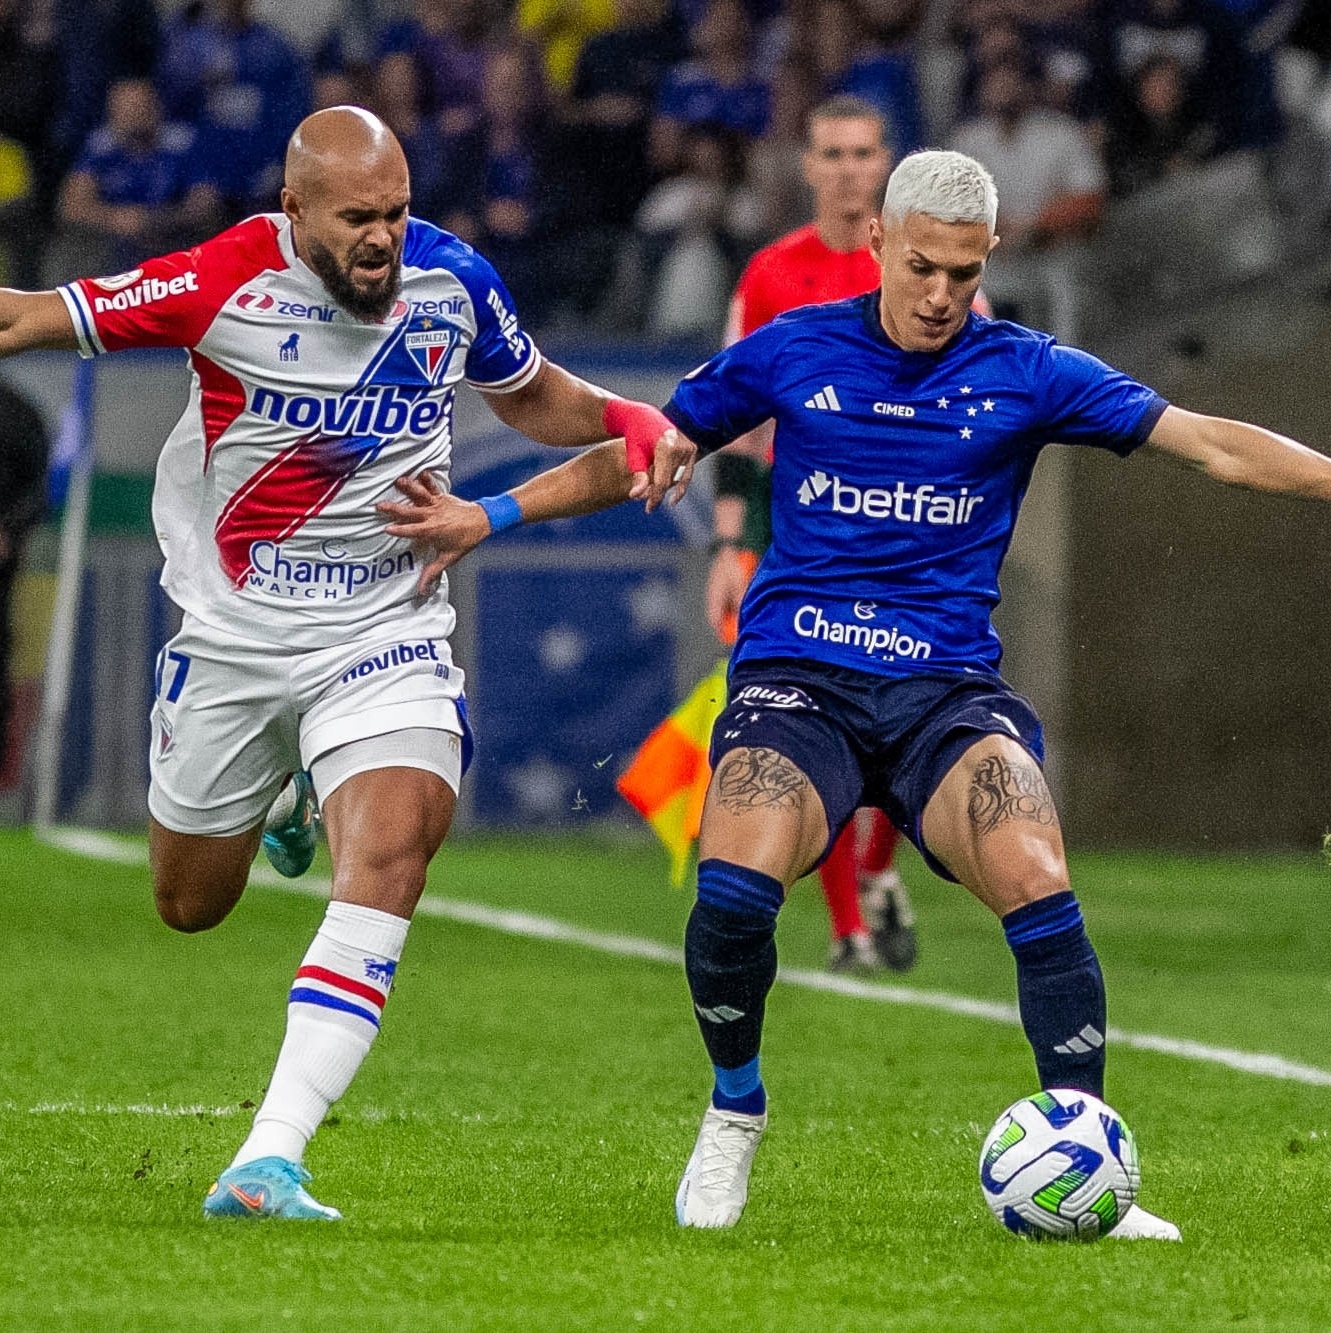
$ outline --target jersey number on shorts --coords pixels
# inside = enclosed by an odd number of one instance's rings
[[[165,671],[168,662],[174,664],[174,668],[164,701],[173,703],[177,701],[184,687],[188,675],[191,659],[187,654],[165,649],[158,657],[156,677],[156,693],[160,697],[162,693]]]

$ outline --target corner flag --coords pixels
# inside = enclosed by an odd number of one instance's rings
[[[645,818],[665,846],[670,856],[672,883],[678,888],[684,881],[690,849],[699,832],[703,804],[709,779],[708,746],[713,724],[725,706],[727,663],[723,662],[693,690],[685,701],[645,739],[629,766],[616,782],[617,789]]]

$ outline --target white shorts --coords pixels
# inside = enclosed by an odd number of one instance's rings
[[[215,629],[186,614],[181,630],[159,655],[156,696],[151,717],[149,810],[159,823],[178,832],[221,836],[249,829],[262,819],[288,774],[349,743],[402,730],[425,728],[453,733],[469,749],[463,673],[452,661],[447,639],[413,637],[411,621],[376,626],[372,632],[333,648],[290,652]]]

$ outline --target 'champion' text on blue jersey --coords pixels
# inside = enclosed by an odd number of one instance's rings
[[[718,449],[771,417],[775,420],[772,508],[773,540],[744,599],[734,660],[809,657],[878,674],[996,670],[1002,650],[989,618],[999,599],[998,575],[1039,450],[1048,442],[1100,446],[1125,456],[1144,441],[1168,404],[1153,391],[1091,356],[1021,326],[973,315],[942,353],[904,352],[889,341],[879,322],[877,292],[852,300],[791,311],[725,350],[680,382],[664,414],[705,451]]]

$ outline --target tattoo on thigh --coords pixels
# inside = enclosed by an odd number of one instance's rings
[[[808,783],[803,774],[781,754],[769,749],[761,748],[734,753],[725,759],[717,775],[717,792],[720,803],[726,809],[737,812],[766,807],[797,809],[802,806]]]
[[[990,756],[980,761],[972,777],[968,805],[968,817],[980,834],[990,833],[1007,820],[1020,819],[1051,826],[1057,818],[1051,794],[1039,767],[1033,763],[1011,764],[1001,756]]]

